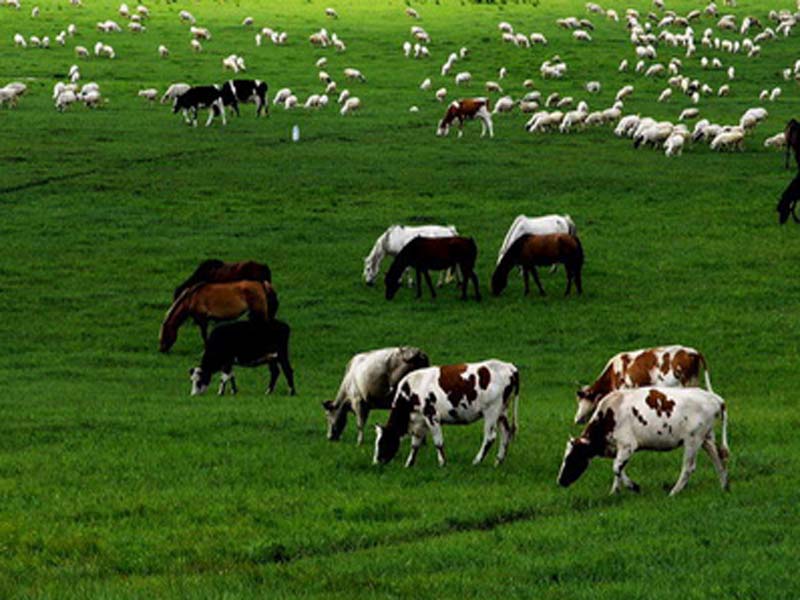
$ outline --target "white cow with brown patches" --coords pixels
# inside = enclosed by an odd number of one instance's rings
[[[401,380],[386,426],[376,426],[377,435],[373,463],[387,464],[397,453],[403,436],[411,435],[411,451],[404,466],[411,467],[428,431],[432,434],[440,467],[445,465],[444,443],[441,426],[445,424],[468,424],[484,417],[484,439],[472,464],[479,464],[485,457],[500,429],[501,441],[495,464],[499,465],[505,458],[509,444],[516,432],[519,391],[519,372],[513,364],[492,359],[483,362],[433,367],[413,371]],[[509,418],[510,401],[514,395],[513,417]]]
[[[619,353],[610,359],[595,382],[578,390],[577,397],[578,408],[575,417],[575,424],[585,423],[603,397],[615,390],[652,386],[675,387],[696,387],[699,383],[700,369],[704,370],[706,390],[712,391],[709,372],[705,357],[696,349],[680,345],[667,346],[643,349]]]
[[[488,130],[489,137],[493,137],[493,125],[490,110],[490,104],[487,98],[482,97],[478,98],[469,98],[452,102],[449,106],[445,115],[441,121],[437,130],[437,136],[444,136],[448,135],[451,124],[458,119],[459,132],[458,137],[462,137],[464,121],[478,118],[481,122],[482,130],[481,137],[483,137]]]
[[[566,488],[580,477],[594,456],[614,458],[613,466],[614,478],[611,493],[617,493],[622,485],[633,491],[639,491],[639,486],[631,480],[625,472],[625,468],[632,455],[638,450],[670,450],[684,446],[683,470],[669,494],[673,497],[684,488],[695,469],[697,453],[701,447],[709,456],[717,472],[722,488],[727,491],[729,485],[726,464],[729,453],[727,438],[727,413],[725,401],[715,393],[696,388],[643,387],[639,389],[614,391],[601,400],[592,418],[578,439],[569,439],[557,481]],[[718,450],[715,440],[714,423],[719,417],[722,421],[721,444]]]

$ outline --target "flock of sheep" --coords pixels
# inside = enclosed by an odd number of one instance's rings
[[[537,90],[533,78],[522,83],[525,90],[518,99],[504,93],[503,83],[509,75],[506,67],[499,67],[497,79],[485,81],[485,91],[500,95],[492,102],[494,114],[516,111],[530,114],[524,129],[533,134],[549,132],[567,133],[614,125],[615,136],[632,138],[635,147],[662,148],[667,156],[679,156],[690,142],[705,142],[714,150],[742,150],[746,139],[769,115],[763,107],[749,108],[735,123],[714,123],[701,113],[716,98],[733,94],[737,78],[735,66],[725,64],[724,55],[741,55],[753,60],[760,56],[762,45],[775,43],[790,35],[800,15],[786,10],[770,12],[767,26],[753,15],[738,19],[734,14],[723,14],[714,2],[683,15],[666,9],[662,0],[653,0],[653,12],[646,13],[630,8],[622,14],[589,1],[585,6],[588,13],[620,24],[631,46],[632,57],[622,58],[617,70],[647,79],[665,78],[666,86],[656,99],[661,104],[683,99],[686,105],[679,108],[675,122],[638,114],[626,114],[625,101],[636,93],[634,84],[626,84],[617,92],[612,106],[590,108],[589,99],[604,87],[597,79],[585,83],[586,100]],[[329,59],[323,56],[316,61],[321,89],[302,100],[288,87],[279,88],[272,98],[272,105],[289,108],[321,109],[336,101],[343,116],[362,108],[361,100],[346,89],[338,90],[338,84],[326,70]],[[96,108],[103,100],[98,83],[80,84],[80,67],[72,65],[68,81],[55,83],[52,101],[60,112],[77,101]],[[473,73],[457,68],[471,53],[466,46],[450,53],[438,73],[464,92],[473,84]],[[511,23],[501,22],[498,26],[501,43],[523,49],[551,44],[542,32],[523,33],[515,30]],[[401,44],[403,55],[410,59],[430,59],[432,37],[422,26],[412,25],[409,39]],[[595,26],[589,18],[572,16],[556,20],[559,27],[570,31],[575,43],[590,44]],[[144,5],[132,8],[123,3],[117,11],[131,33],[144,33],[151,11]],[[189,25],[190,45],[195,52],[203,52],[202,43],[213,39],[209,28],[197,26],[197,19],[187,10],[179,11],[180,22]],[[339,36],[323,27],[309,35],[308,42],[315,48],[332,48],[336,53],[346,52],[347,46]],[[570,70],[566,62],[557,54],[539,65],[541,81],[562,80]],[[255,45],[286,45],[289,33],[264,26],[255,33]],[[92,50],[80,45],[73,46],[77,58],[99,57],[116,58],[114,47],[98,40]],[[28,87],[17,81],[0,89],[0,104],[15,106]],[[20,48],[50,48],[50,37],[17,33],[12,41]],[[727,82],[715,89],[701,78],[683,74],[691,66],[706,72],[724,71]],[[244,56],[231,54],[222,59],[222,68],[238,74],[247,70]],[[121,33],[126,29],[112,18],[96,23],[97,31],[108,34]],[[79,32],[73,23],[54,36],[56,44],[63,46]],[[800,59],[781,71],[785,81],[800,80]],[[349,67],[342,70],[345,80],[366,83],[366,79],[359,69]],[[776,102],[782,95],[780,86],[760,92],[759,101]],[[786,143],[782,132],[766,139],[764,146],[780,148]],[[154,102],[160,94],[155,87],[139,90],[139,96]],[[433,94],[436,100],[444,103],[450,94],[446,86],[438,86]],[[419,86],[422,91],[434,90],[433,77],[426,77]],[[170,57],[170,50],[162,43],[156,48],[161,59]],[[340,18],[335,8],[327,8],[324,13],[331,21]],[[0,4],[19,9],[20,0],[0,0]],[[240,23],[244,29],[254,27],[254,18],[248,16]],[[420,19],[418,11],[408,7],[405,14],[414,19]],[[167,92],[161,99],[173,100],[177,92]],[[39,17],[39,7],[32,7],[31,18]],[[72,5],[80,5],[80,0],[71,0]],[[415,104],[409,111],[420,112]],[[700,34],[701,21],[707,25]]]

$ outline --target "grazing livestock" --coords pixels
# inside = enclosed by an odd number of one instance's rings
[[[268,115],[268,106],[267,95],[268,87],[267,83],[260,80],[247,80],[237,79],[226,81],[222,86],[222,97],[224,106],[231,106],[236,115],[240,116],[238,105],[241,103],[254,103],[256,106],[256,117],[261,116],[262,112]]]
[[[574,420],[576,424],[585,423],[602,398],[615,390],[651,386],[674,387],[698,387],[701,367],[704,371],[706,390],[712,391],[709,370],[704,355],[693,348],[680,345],[671,345],[624,352],[615,355],[608,361],[600,375],[591,385],[584,386],[575,394],[578,406]]]
[[[557,479],[559,485],[567,487],[579,478],[588,466],[591,459],[598,456],[612,458],[614,478],[610,493],[616,494],[622,485],[633,491],[639,491],[639,486],[633,482],[625,472],[626,465],[637,450],[654,450],[665,451],[684,446],[683,466],[679,478],[670,491],[670,496],[676,495],[684,488],[696,466],[697,453],[701,447],[707,452],[718,475],[722,488],[727,491],[729,486],[726,465],[729,454],[727,435],[727,411],[725,401],[715,393],[696,388],[677,389],[673,388],[646,387],[632,390],[614,391],[603,399],[580,437],[568,441],[563,461]],[[722,421],[721,444],[718,450],[715,440],[714,423],[720,416]]]
[[[191,88],[190,84],[182,83],[175,83],[170,85],[162,97],[160,101],[161,104],[165,104],[171,101],[173,101]]]
[[[172,300],[177,300],[184,290],[199,283],[223,283],[237,281],[263,281],[271,284],[271,270],[267,265],[253,261],[225,262],[218,259],[209,259],[202,262],[189,277],[176,288]]]
[[[479,119],[482,127],[481,138],[488,132],[490,137],[493,137],[493,127],[489,100],[486,98],[470,98],[452,102],[449,106],[445,115],[438,126],[437,133],[438,136],[444,136],[448,135],[451,124],[458,119],[459,130],[458,137],[462,137],[464,121],[468,120]]]
[[[386,426],[376,426],[377,433],[373,463],[387,464],[398,452],[402,436],[411,435],[411,450],[404,466],[411,468],[429,430],[436,449],[439,466],[445,466],[444,443],[441,426],[445,424],[469,424],[483,417],[484,421],[483,441],[473,461],[475,465],[482,462],[496,438],[499,427],[501,439],[495,465],[502,464],[510,443],[516,433],[519,395],[519,371],[513,364],[496,360],[488,360],[484,362],[431,367],[414,371],[401,380]],[[509,411],[512,395],[514,401],[513,414]]]
[[[796,162],[800,171],[800,122],[792,118],[787,123],[784,130],[786,150],[785,153],[785,168],[789,169],[789,160],[790,152],[794,152]]]
[[[564,264],[567,277],[567,284],[565,295],[569,295],[573,280],[578,294],[582,293],[581,273],[584,260],[583,248],[578,237],[567,233],[556,233],[545,235],[536,235],[526,234],[519,237],[508,249],[498,263],[492,277],[491,286],[493,295],[498,295],[507,287],[508,275],[514,266],[521,265],[525,288],[525,295],[529,294],[529,276],[531,272],[541,295],[545,296],[545,292],[541,284],[536,267]]]
[[[270,380],[266,393],[273,393],[279,373],[279,364],[288,383],[291,396],[296,394],[293,376],[293,370],[290,364],[288,347],[290,332],[290,327],[285,323],[274,319],[267,321],[243,321],[221,325],[212,331],[205,347],[200,366],[189,370],[192,387],[191,396],[203,394],[207,389],[213,374],[221,370],[221,379],[218,394],[224,396],[226,384],[230,381],[232,394],[238,393],[233,371],[233,366],[254,367],[267,364],[270,371]]]
[[[173,114],[182,111],[186,123],[197,127],[197,113],[200,108],[208,108],[209,115],[205,125],[206,127],[210,126],[215,116],[219,114],[222,118],[222,124],[226,126],[226,118],[222,91],[220,86],[199,86],[191,88],[181,95],[175,98],[173,106]]]
[[[796,223],[800,223],[800,219],[796,212],[797,203],[800,196],[800,173],[792,181],[783,193],[781,198],[776,208],[779,214],[779,223],[783,224],[787,221],[790,214],[791,214]]]
[[[377,239],[371,251],[365,258],[363,276],[367,285],[373,285],[377,277],[383,258],[388,255],[394,257],[412,240],[417,237],[422,236],[429,238],[449,237],[458,236],[458,232],[454,226],[425,225],[417,226],[391,225]],[[409,285],[411,282],[411,277],[409,273]]]
[[[498,253],[497,263],[500,262],[508,249],[519,237],[525,234],[530,234],[543,235],[555,233],[567,233],[572,235],[576,235],[576,226],[569,215],[557,215],[553,214],[540,217],[528,217],[524,215],[518,215],[514,220],[509,228]]]
[[[361,105],[361,100],[357,97],[349,97],[344,103],[340,111],[340,115],[343,116],[354,113],[355,111],[360,109]]]
[[[167,313],[161,327],[160,336],[160,352],[168,352],[177,340],[178,330],[183,323],[190,318],[198,325],[203,341],[207,340],[207,330],[209,321],[214,320],[219,321],[236,319],[248,311],[252,320],[265,320],[274,318],[278,308],[278,298],[273,287],[268,282],[244,281],[226,283],[200,283],[185,289],[173,303]]]
[[[399,382],[406,374],[418,369],[428,367],[430,363],[427,355],[418,348],[405,346],[380,349],[357,354],[349,361],[335,400],[322,402],[327,422],[327,438],[332,441],[339,440],[346,426],[348,413],[352,411],[356,416],[358,433],[357,442],[360,446],[363,442],[364,428],[371,409],[390,409]]]
[[[467,289],[469,281],[473,282],[476,300],[481,300],[477,276],[474,271],[477,254],[477,246],[472,238],[455,236],[439,238],[417,237],[404,246],[395,258],[385,277],[386,299],[392,300],[400,286],[400,280],[403,272],[410,267],[416,269],[417,299],[422,295],[421,278],[424,273],[432,296],[437,297],[428,270],[444,270],[459,267],[462,277],[462,299],[467,300]]]

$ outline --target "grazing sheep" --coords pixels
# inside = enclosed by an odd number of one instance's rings
[[[298,99],[296,95],[290,94],[292,95],[287,96],[283,102],[285,110],[289,110],[295,108],[298,103]]]
[[[625,72],[628,70],[628,66],[629,64],[627,59],[623,59],[620,63],[618,69],[619,72]]]
[[[531,89],[534,88],[535,84],[533,80],[531,79],[526,79],[523,83],[523,87],[527,89]]]
[[[531,33],[529,37],[531,44],[538,45],[548,45],[548,40],[544,35],[540,33]]]
[[[169,102],[174,102],[174,100],[189,90],[191,86],[185,83],[174,83],[169,86],[165,93],[162,97],[160,101],[161,104],[165,104]]]
[[[679,121],[683,121],[688,119],[692,119],[697,117],[700,111],[696,108],[687,108],[681,112],[679,117]]]
[[[200,42],[196,39],[192,39],[190,42],[190,45],[193,51],[198,53],[203,51],[202,50],[202,46]]]
[[[325,11],[326,16],[334,19],[338,19],[338,14],[336,10],[332,8],[326,8]]]
[[[438,89],[435,93],[435,95],[436,99],[440,102],[444,102],[447,95],[447,89],[443,87]]]
[[[344,68],[343,72],[346,79],[356,80],[356,79],[362,82],[366,82],[366,78],[363,75],[358,69],[350,68]]]
[[[775,148],[777,149],[786,147],[786,139],[784,131],[777,134],[768,138],[764,142],[764,148]]]
[[[13,36],[14,44],[16,47],[27,48],[27,42],[24,37],[24,36],[18,33]]]
[[[249,16],[244,18],[242,22],[242,26],[248,27],[253,25],[254,23],[254,19]]]
[[[420,17],[419,13],[414,9],[408,6],[405,10],[405,14],[410,17],[415,19],[419,19]]]
[[[145,31],[147,29],[141,23],[135,22],[131,22],[128,26],[130,31],[133,33],[141,33]]]
[[[503,113],[510,112],[514,107],[517,103],[509,96],[504,96],[496,101],[494,109],[491,114]]]
[[[770,92],[769,96],[769,100],[774,102],[781,95],[782,91],[780,87],[776,87]]]
[[[630,137],[639,124],[640,120],[639,115],[627,115],[621,119],[614,130],[614,134],[619,137]]]
[[[712,150],[722,151],[725,150],[743,150],[744,131],[739,130],[734,130],[720,133],[711,141],[710,146]]]
[[[665,155],[669,157],[674,156],[679,156],[682,154],[685,138],[682,134],[673,133],[668,137],[664,143]]]
[[[273,105],[276,105],[284,103],[286,99],[292,95],[291,89],[287,88],[282,88],[277,91],[273,99]]]
[[[672,94],[672,89],[668,88],[665,88],[661,93],[658,99],[658,102],[665,102],[669,100],[671,98]]]
[[[593,41],[589,33],[583,30],[575,30],[572,34],[573,38],[577,41],[589,42]]]
[[[615,98],[616,101],[620,101],[629,96],[635,91],[632,85],[627,85],[619,90]]]
[[[179,13],[179,18],[181,22],[188,22],[192,25],[196,24],[196,19],[190,12],[182,9]]]
[[[590,81],[585,84],[585,88],[587,92],[595,94],[600,92],[601,88],[600,82],[596,81]]]
[[[361,108],[361,103],[359,97],[349,97],[345,102],[340,111],[340,115],[344,116],[350,113],[352,113]]]
[[[721,86],[720,87],[717,93],[718,97],[728,96],[730,92],[730,86],[726,84],[725,84]]]
[[[468,72],[461,72],[455,75],[455,85],[469,84],[472,79],[472,75]]]
[[[485,86],[487,92],[492,92],[503,93],[503,89],[497,82],[493,81],[486,81]]]
[[[154,88],[148,88],[138,91],[138,96],[143,98],[147,100],[152,103],[157,99],[158,95],[158,91]]]
[[[574,110],[566,113],[560,123],[559,130],[562,133],[568,133],[574,127],[580,126],[584,123],[587,116],[587,112],[579,110]]]
[[[76,102],[78,98],[77,97],[74,91],[66,90],[61,92],[56,99],[55,104],[56,109],[60,112],[62,112],[72,104]]]
[[[423,80],[419,87],[421,90],[426,91],[430,89],[432,84],[432,83],[430,78],[425,78],[427,79]]]
[[[167,47],[163,45],[159,45],[158,48],[158,53],[161,58],[168,58],[169,56],[169,51]]]

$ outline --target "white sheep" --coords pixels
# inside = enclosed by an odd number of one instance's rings
[[[159,45],[158,48],[158,53],[161,58],[166,58],[169,56],[169,52],[168,48],[164,45]]]
[[[27,48],[27,42],[24,37],[21,34],[17,33],[16,33],[13,38],[15,47]]]
[[[485,86],[487,92],[492,92],[503,93],[503,89],[497,82],[493,81],[486,81]]]
[[[140,33],[145,31],[147,29],[141,23],[135,22],[131,22],[128,26],[130,31],[133,33]]]
[[[338,14],[336,10],[330,7],[325,9],[325,15],[329,17],[334,19],[338,19]]]
[[[687,108],[681,112],[679,117],[679,121],[682,121],[695,118],[698,116],[699,112],[698,108]]]
[[[283,102],[285,110],[289,110],[295,108],[298,103],[298,99],[296,95],[290,94],[292,95],[287,96]]]
[[[203,48],[200,42],[196,39],[192,39],[190,42],[190,45],[193,51],[197,53],[202,52]]]
[[[284,103],[287,98],[293,94],[290,88],[280,88],[276,93],[273,99],[273,105],[278,105]]]
[[[573,38],[577,41],[589,42],[593,41],[589,33],[583,30],[575,30],[572,34]]]
[[[506,113],[511,111],[517,103],[509,96],[503,96],[496,101],[492,114],[502,113]]]
[[[340,115],[343,116],[352,113],[361,108],[361,100],[357,97],[349,97],[345,102],[340,111]]]
[[[764,142],[764,148],[782,148],[786,146],[786,141],[784,131],[767,138]]]
[[[244,18],[242,22],[242,26],[247,27],[251,27],[254,23],[254,19],[250,16],[248,16]]]
[[[548,40],[544,35],[540,33],[531,33],[529,37],[531,44],[538,45],[548,45]]]
[[[147,100],[152,103],[158,98],[158,91],[154,88],[143,89],[138,91],[138,96]]]
[[[717,94],[719,97],[728,96],[730,92],[730,86],[726,84],[725,84],[719,87]]]
[[[191,85],[181,82],[177,83],[174,83],[169,86],[165,93],[162,97],[160,101],[163,104],[173,101],[180,96],[190,89]]]
[[[601,88],[600,82],[596,81],[590,81],[585,84],[585,88],[587,92],[595,94],[600,92]]]
[[[587,112],[579,110],[574,110],[566,113],[560,123],[559,130],[562,133],[567,133],[574,127],[581,125],[585,122],[587,116]]]
[[[412,49],[412,45],[409,41],[405,41],[402,46],[403,52],[405,57],[409,57],[411,53]]]
[[[465,71],[460,73],[456,74],[455,79],[455,85],[469,84],[472,79],[471,73]]]
[[[420,90],[426,91],[430,89],[432,84],[431,79],[429,78],[425,78],[421,83],[419,87]]]
[[[181,10],[179,13],[179,18],[181,22],[188,22],[192,25],[196,24],[196,19],[189,11],[185,10]]]
[[[710,149],[720,151],[729,149],[732,150],[743,150],[744,133],[738,129],[725,132],[721,132],[710,142]]]
[[[435,93],[435,95],[436,99],[440,102],[444,102],[447,95],[447,89],[443,87],[438,89]]]
[[[61,92],[56,99],[55,104],[56,109],[60,112],[62,112],[72,104],[76,102],[78,98],[77,97],[74,91],[66,90]]]
[[[74,37],[76,35],[77,31],[77,27],[73,24],[69,24],[67,29],[67,33],[70,37]]]
[[[774,102],[781,95],[782,91],[780,87],[777,87],[773,88],[769,95],[769,100]]]
[[[627,59],[623,59],[620,63],[618,69],[619,72],[626,72],[628,69],[629,64]]]
[[[339,95],[337,102],[340,106],[341,105],[350,97],[350,93],[348,89],[344,89]]]
[[[621,88],[618,92],[615,98],[616,101],[620,101],[629,96],[634,92],[634,87],[631,85],[626,85]]]
[[[660,95],[659,94],[658,102],[665,102],[669,100],[671,98],[672,94],[672,89],[668,88],[667,88],[662,91]]]
[[[366,82],[366,79],[362,73],[358,69],[352,68],[344,68],[343,72],[346,79],[354,80],[358,80],[362,82]]]

